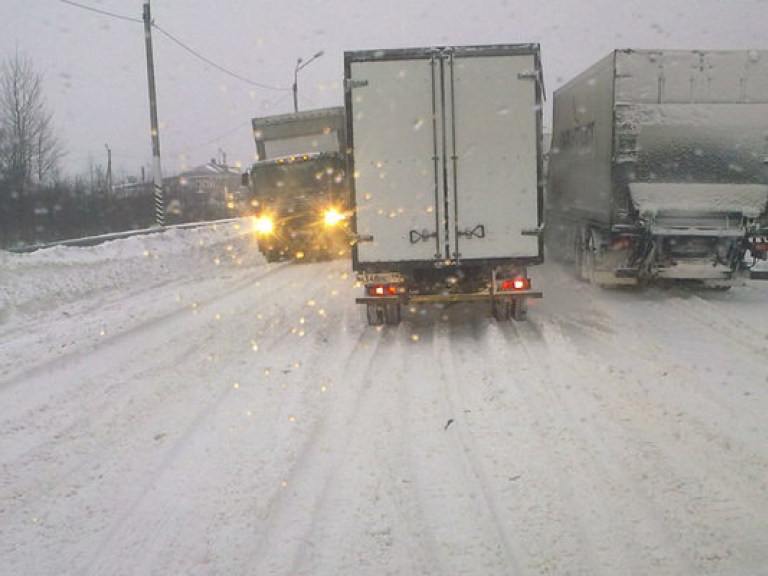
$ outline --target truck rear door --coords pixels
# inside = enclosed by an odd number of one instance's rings
[[[345,58],[348,122],[352,142],[357,235],[370,241],[359,243],[355,251],[356,263],[397,262],[456,262],[467,259],[539,258],[539,239],[522,233],[540,225],[539,150],[540,121],[537,62],[535,52],[522,53],[498,47],[491,49],[456,49],[347,53]]]

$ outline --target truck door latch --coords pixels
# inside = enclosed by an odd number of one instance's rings
[[[409,232],[410,243],[414,244],[421,241],[425,242],[432,238],[436,238],[437,234],[436,232],[431,232],[425,229],[421,231],[413,230]]]
[[[475,227],[476,228],[470,229],[468,228],[463,231],[457,231],[458,236],[464,237],[469,239],[473,238],[485,238],[485,230],[484,225],[480,224]]]

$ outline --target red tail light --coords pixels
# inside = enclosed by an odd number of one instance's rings
[[[619,237],[611,239],[610,245],[612,249],[617,250],[628,250],[632,248],[632,239],[628,237]]]
[[[501,286],[501,291],[517,291],[526,290],[530,288],[530,279],[522,277],[518,277],[510,280],[506,280],[502,281]]]
[[[401,292],[399,285],[395,284],[386,284],[384,285],[374,285],[368,287],[368,291],[369,295],[374,296],[392,296],[400,294]]]

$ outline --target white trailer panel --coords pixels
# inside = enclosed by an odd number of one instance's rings
[[[541,142],[540,75],[537,47],[521,46],[404,50],[346,53],[348,129],[353,154],[356,233],[362,241],[355,248],[355,263],[358,270],[370,263],[458,263],[464,260],[493,261],[518,258],[533,262],[541,260],[541,242],[529,232],[541,225]]]
[[[391,61],[368,61],[351,64],[352,81],[367,83],[353,91],[353,114],[351,121],[355,131],[354,154],[354,179],[356,210],[357,234],[373,240],[358,245],[358,258],[364,261],[411,261],[430,260],[435,257],[437,242],[410,242],[410,231],[436,230],[437,207],[435,201],[435,168],[433,143],[431,69],[430,61],[426,59]]]
[[[539,146],[536,111],[535,64],[533,55],[518,55],[513,57],[501,56],[457,59],[454,69],[455,96],[453,104],[456,126],[454,137],[457,163],[456,201],[454,205],[459,236],[454,235],[455,252],[462,258],[489,258],[532,257],[538,255],[538,239],[534,236],[523,236],[522,231],[537,228],[539,207],[537,157]],[[482,225],[486,236],[480,239],[469,233]]]

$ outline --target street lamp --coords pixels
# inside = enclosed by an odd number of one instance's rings
[[[308,60],[304,62],[302,58],[298,58],[295,69],[294,74],[293,92],[294,108],[295,113],[298,113],[298,87],[297,83],[298,77],[298,72],[305,67],[315,60],[321,57],[324,53],[321,49]]]

